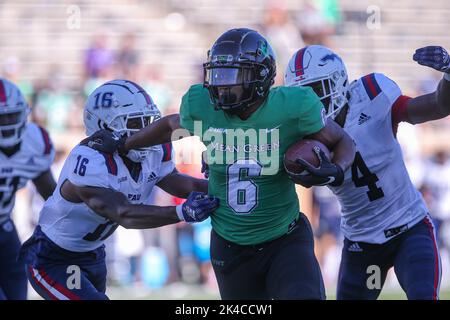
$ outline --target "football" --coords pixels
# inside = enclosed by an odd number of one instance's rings
[[[320,163],[320,161],[314,149],[316,146],[323,150],[326,156],[330,159],[331,157],[330,151],[328,149],[325,145],[318,141],[310,139],[305,139],[297,142],[291,145],[286,152],[284,158],[284,164],[286,169],[290,172],[298,174],[303,173],[304,169],[302,165],[296,162],[297,159],[302,159],[308,162],[313,166],[318,167]]]

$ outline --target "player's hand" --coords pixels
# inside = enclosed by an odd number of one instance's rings
[[[184,203],[176,207],[177,214],[180,220],[190,223],[199,222],[206,220],[209,216],[219,205],[219,199],[215,197],[208,195],[202,192],[192,191]]]
[[[95,132],[95,133],[81,141],[80,145],[85,145],[90,147],[101,152],[112,154],[117,151],[121,154],[127,153],[124,151],[124,147],[126,136],[119,136],[117,133],[104,129],[101,130]]]
[[[450,57],[447,51],[443,47],[439,46],[428,46],[421,48],[417,49],[412,59],[422,65],[427,66],[439,71],[446,73],[450,73]]]
[[[202,165],[201,169],[201,173],[203,173],[205,178],[208,179],[209,177],[209,166],[206,160],[207,155],[206,151],[203,151],[202,153],[202,157],[201,161]]]
[[[317,168],[313,166],[308,162],[302,159],[297,159],[297,163],[303,166],[308,173],[306,174],[297,174],[291,175],[294,181],[308,188],[312,186],[323,186],[325,185],[338,186],[342,184],[344,179],[344,174],[343,170],[340,166],[333,163],[328,159],[324,152],[317,146],[313,149],[320,161],[319,165]]]

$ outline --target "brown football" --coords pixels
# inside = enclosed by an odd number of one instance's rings
[[[318,141],[309,139],[305,139],[297,142],[291,145],[285,153],[284,160],[284,164],[286,169],[291,172],[298,174],[303,172],[304,170],[303,166],[295,162],[298,159],[302,159],[308,162],[315,167],[319,166],[320,162],[318,157],[314,151],[314,147],[318,147],[323,150],[326,156],[330,159],[331,157],[330,151],[328,149],[325,145]]]

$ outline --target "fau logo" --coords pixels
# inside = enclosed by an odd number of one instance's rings
[[[333,53],[334,54],[328,54],[323,57],[320,61],[324,62],[322,63],[324,64],[318,64],[321,66],[325,65],[327,61],[335,61],[333,60],[337,59],[341,61],[340,57]]]
[[[139,201],[141,197],[141,194],[128,194],[128,199],[131,201]]]

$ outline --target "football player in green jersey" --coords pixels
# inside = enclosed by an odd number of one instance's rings
[[[222,299],[325,299],[322,277],[313,249],[313,237],[310,225],[305,215],[301,213],[294,183],[288,176],[283,165],[283,156],[288,147],[300,139],[308,138],[320,141],[334,153],[332,162],[320,153],[321,165],[306,177],[301,177],[304,185],[306,180],[311,185],[339,185],[343,180],[344,172],[352,163],[355,153],[353,142],[343,130],[332,121],[326,122],[324,107],[312,89],[308,87],[278,87],[271,89],[276,71],[274,53],[269,43],[258,32],[248,29],[233,29],[224,33],[214,44],[208,55],[208,61],[204,65],[205,76],[203,84],[193,85],[183,97],[179,114],[165,117],[128,138],[122,138],[115,142],[104,131],[89,138],[93,147],[112,152],[118,148],[120,152],[168,142],[173,138],[184,135],[177,130],[182,128],[199,137],[207,148],[209,171],[209,194],[220,198],[220,206],[211,216],[213,230],[211,236],[211,258]]]

